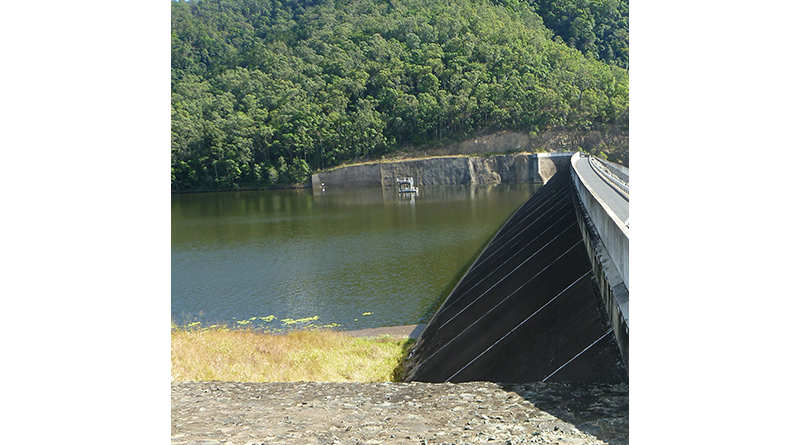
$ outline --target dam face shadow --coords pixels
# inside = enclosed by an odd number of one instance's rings
[[[558,173],[514,214],[486,247],[431,319],[411,354],[411,369],[407,381],[446,382],[484,381],[522,383],[537,382],[600,383],[614,384],[627,383],[627,374],[606,313],[578,223],[568,171]]]
[[[628,384],[578,383],[532,383],[528,384],[512,383],[497,383],[504,391],[516,393],[539,409],[575,426],[581,432],[592,435],[611,445],[627,445],[629,441],[629,391]]]

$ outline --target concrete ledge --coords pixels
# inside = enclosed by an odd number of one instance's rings
[[[627,284],[628,246],[628,230],[593,191],[586,186],[583,179],[574,167],[577,160],[578,153],[572,159],[573,168],[572,172],[573,178],[572,185],[575,189],[574,202],[580,228],[601,294],[605,306],[621,353],[626,370],[629,370],[629,296]],[[615,249],[613,254],[608,250],[603,233]],[[625,266],[625,275],[620,274],[618,263]],[[598,231],[598,225],[606,230]],[[616,262],[614,255],[619,257]]]
[[[629,316],[628,309],[629,295],[626,287],[603,245],[591,221],[576,196],[575,203],[575,208],[578,215],[579,224],[592,265],[593,271],[598,282],[598,287],[618,344],[625,368],[629,371],[629,358],[628,339],[629,335],[628,320]]]
[[[627,287],[629,283],[629,229],[594,191],[586,185],[586,181],[575,168],[579,154],[577,153],[571,158],[573,182],[578,195],[588,215],[596,228],[598,234]]]

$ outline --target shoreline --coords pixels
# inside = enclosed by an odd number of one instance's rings
[[[356,337],[379,337],[388,335],[399,339],[408,338],[417,340],[427,325],[426,323],[422,323],[422,324],[395,326],[362,329],[345,331],[339,331],[345,334]]]

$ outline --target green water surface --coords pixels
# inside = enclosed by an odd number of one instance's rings
[[[324,192],[310,189],[172,195],[172,318],[179,326],[194,322],[198,326],[222,324],[279,330],[301,326],[334,326],[342,330],[422,323],[430,318],[465,269],[506,220],[540,186],[531,184],[498,185],[494,186],[426,186],[415,196],[401,195],[393,188],[328,189]]]

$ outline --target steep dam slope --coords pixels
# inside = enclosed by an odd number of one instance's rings
[[[573,200],[569,169],[561,169],[513,215],[481,254],[431,320],[420,337],[411,357],[410,381],[439,382],[491,381],[512,383],[541,381],[627,383],[627,374],[600,295],[579,227]]]

